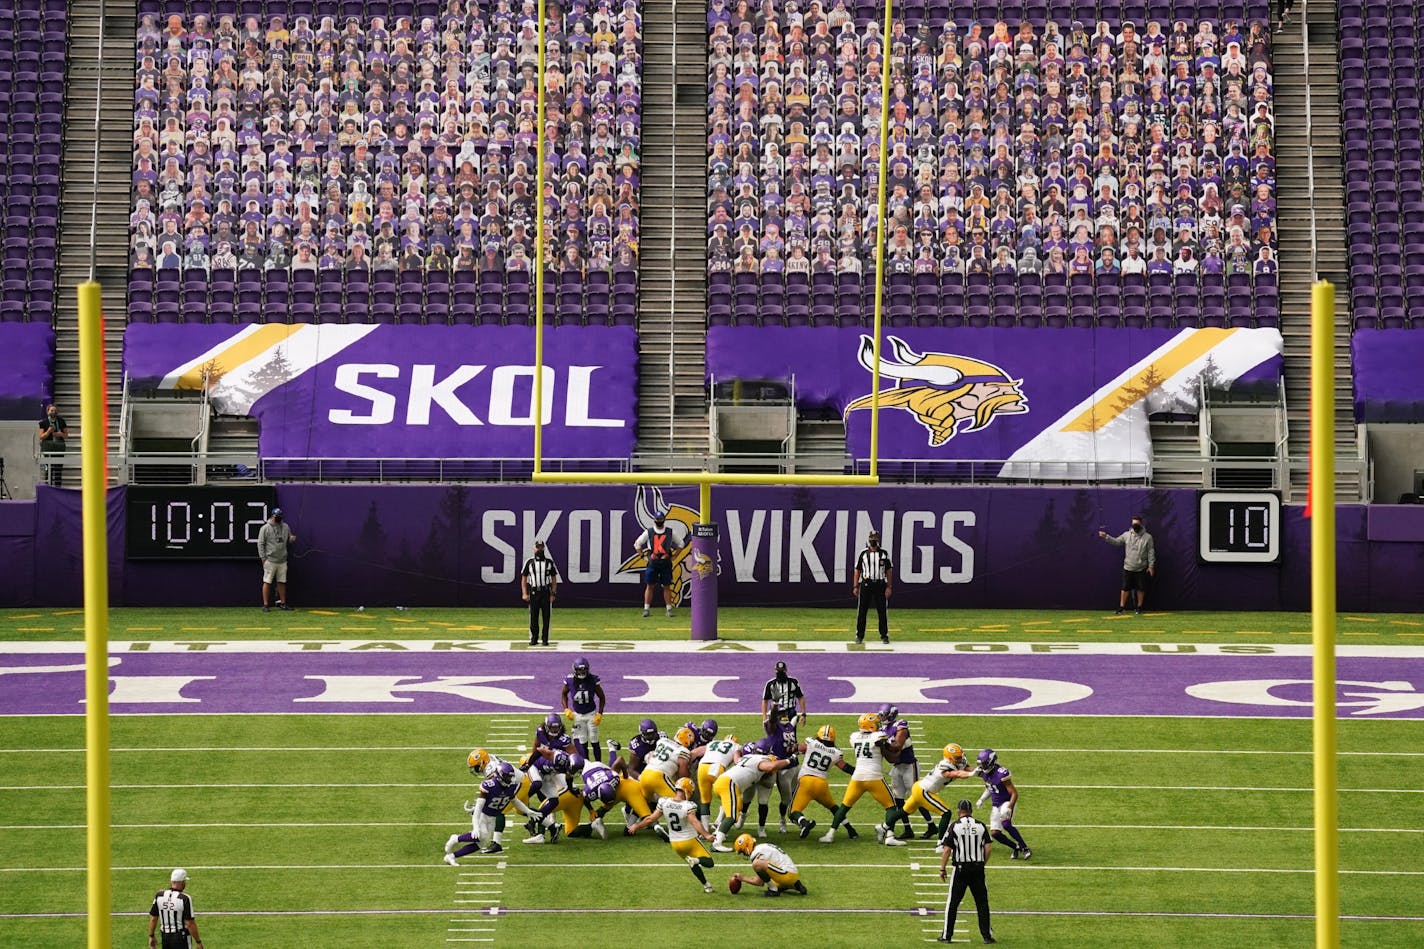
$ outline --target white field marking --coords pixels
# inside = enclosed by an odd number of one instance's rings
[[[404,788],[469,788],[469,781],[420,783],[412,782],[343,783],[209,783],[187,784],[111,784],[112,790],[243,789],[299,788],[305,789]],[[1258,787],[1235,785],[1225,786],[1031,784],[1020,784],[1021,788],[1036,790],[1182,791],[1273,792],[1313,793],[1314,787]],[[32,791],[85,790],[87,785],[14,785],[0,787],[0,791]],[[1358,788],[1339,788],[1338,793],[1423,794],[1424,789]]]
[[[385,753],[468,752],[468,746],[273,746],[116,748],[110,749],[111,754],[196,753],[296,753],[329,752],[336,753],[369,752]],[[1236,750],[1188,749],[1129,749],[1113,748],[1095,749],[1073,748],[999,748],[999,752],[1018,753],[1072,754],[1098,754],[1241,755],[1311,757],[1314,753],[1310,751],[1243,749]],[[81,747],[64,748],[50,747],[46,748],[0,748],[0,754],[83,754],[85,749]],[[1424,757],[1424,752],[1390,751],[1339,751],[1337,756],[1374,758],[1405,757]]]
[[[1190,873],[1205,872],[1278,874],[1313,874],[1315,869],[1228,867],[1165,867],[1066,865],[1051,865],[1027,862],[1010,865],[990,864],[987,869],[999,871],[1037,870],[1048,871],[1151,872]],[[663,869],[682,869],[674,864],[660,863],[558,863],[512,865],[511,869],[545,870],[551,868],[594,868],[601,867]],[[807,863],[799,866],[821,869],[905,869],[904,864],[863,864]],[[1350,875],[1412,876],[1424,876],[1423,871],[1357,870],[1342,869],[1338,873]]]

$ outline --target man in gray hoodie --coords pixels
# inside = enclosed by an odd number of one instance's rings
[[[1155,548],[1152,535],[1146,532],[1141,515],[1132,515],[1130,530],[1115,536],[1109,535],[1102,529],[1097,534],[1109,544],[1124,548],[1124,562],[1119,606],[1114,613],[1121,614],[1127,609],[1130,596],[1135,593],[1134,614],[1144,613],[1145,597],[1149,578],[1155,576]]]
[[[271,612],[271,588],[275,581],[278,597],[276,603],[277,609],[285,611],[291,609],[287,602],[288,553],[290,544],[296,542],[296,536],[285,522],[281,508],[273,508],[267,521],[260,530],[257,542],[259,557],[263,566],[263,583],[262,588],[263,612]]]

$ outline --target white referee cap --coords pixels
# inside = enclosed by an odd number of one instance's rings
[[[188,874],[186,870],[181,868],[175,868],[170,875],[170,882],[174,883],[185,882],[188,880]]]

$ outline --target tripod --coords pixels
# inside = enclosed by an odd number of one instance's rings
[[[13,497],[4,478],[4,459],[0,457],[0,500],[11,500]]]

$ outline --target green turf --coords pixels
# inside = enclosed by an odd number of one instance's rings
[[[115,945],[138,945],[148,903],[172,866],[187,866],[206,944],[213,946],[419,947],[446,944],[448,938],[494,938],[494,945],[523,946],[575,928],[584,947],[625,946],[639,932],[658,932],[667,945],[694,945],[714,932],[790,933],[816,947],[912,946],[933,935],[943,891],[932,877],[938,861],[923,841],[906,848],[877,847],[867,833],[879,810],[867,798],[851,814],[864,836],[827,845],[770,832],[800,862],[811,896],[770,901],[749,888],[735,898],[723,888],[740,857],[717,854],[715,895],[705,895],[668,847],[652,838],[562,841],[552,848],[522,845],[523,829],[511,820],[503,860],[474,856],[458,872],[438,862],[444,837],[469,826],[459,804],[475,792],[463,756],[478,743],[511,756],[527,738],[494,736],[490,716],[127,716],[114,719],[112,769]],[[1312,857],[1309,722],[1292,720],[1039,717],[924,717],[916,737],[923,757],[946,741],[998,747],[1021,788],[1020,823],[1036,854],[1027,865],[994,856],[989,878],[1000,942],[1020,946],[1300,946],[1312,939],[1309,919],[1212,919],[1198,914],[1310,914]],[[83,783],[80,718],[0,718],[0,915],[83,911],[84,804]],[[1418,791],[1417,722],[1348,720],[1340,722],[1341,867],[1378,872],[1342,876],[1342,911],[1353,916],[1418,916],[1424,795],[1364,793],[1365,788]],[[68,947],[83,944],[82,918],[0,918],[0,946]],[[1424,922],[1347,921],[1346,945],[1391,947],[1424,945]],[[496,883],[507,916],[491,917],[457,900],[490,888],[459,883]],[[608,716],[604,734],[627,737],[635,717]],[[724,729],[754,734],[753,718],[719,715]],[[1063,911],[1175,915],[1019,915]],[[562,908],[586,911],[568,917],[519,912]],[[1065,785],[1165,788],[1115,791]],[[843,731],[853,727],[848,715],[830,719]]]
[[[521,641],[527,630],[527,613],[519,609],[418,608],[400,612],[386,607],[357,612],[351,606],[264,613],[258,609],[128,608],[110,610],[110,636],[119,641],[181,640],[198,642],[231,639],[472,639]],[[1310,615],[1305,613],[1190,612],[1116,616],[1110,611],[947,610],[892,610],[891,631],[894,641],[1140,641],[1231,643],[1309,643]],[[854,613],[849,599],[844,610],[789,608],[723,608],[719,614],[720,635],[731,640],[786,641],[847,638],[853,633]],[[553,627],[557,639],[685,640],[690,635],[686,608],[669,620],[658,613],[645,620],[632,605],[626,609],[557,609]],[[1424,614],[1340,614],[1337,640],[1344,644],[1382,643],[1424,645]],[[0,640],[63,641],[83,637],[83,614],[76,610],[0,610]]]

